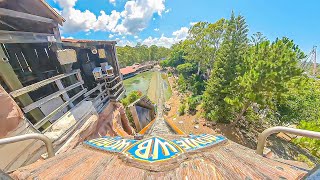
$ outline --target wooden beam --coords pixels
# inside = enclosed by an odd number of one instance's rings
[[[98,84],[97,86],[86,93],[85,92],[84,96],[87,97],[93,93],[94,92],[98,90],[102,87],[106,85],[106,83],[101,83],[103,84]]]
[[[71,98],[70,99],[70,100],[66,102],[61,105],[56,109],[53,111],[47,116],[40,121],[36,124],[35,123],[35,128],[38,129],[42,126],[58,113],[64,109],[66,107],[72,102],[78,98],[82,95],[88,90],[86,89],[84,89],[77,94]]]
[[[42,33],[27,32],[19,31],[10,31],[0,30],[0,43],[37,43],[52,42],[56,40],[52,39],[55,37],[54,34]],[[49,40],[50,39],[52,40]]]
[[[9,25],[11,24],[4,22],[6,21],[0,20],[0,24],[1,23],[15,30],[17,30],[17,28],[12,25]]]
[[[118,86],[122,85],[122,81],[120,81],[120,82],[116,84],[116,85],[111,88],[106,88],[109,90],[113,90],[117,88]]]
[[[28,86],[22,88],[12,92],[9,94],[13,97],[17,97],[27,93],[31,91],[32,91],[36,90],[44,86],[54,82],[57,80],[59,80],[75,74],[79,73],[79,70],[76,70],[72,72],[67,74],[61,74],[45,80],[38,82]]]
[[[5,47],[0,46],[0,76],[11,91],[13,91],[17,89],[24,87],[23,86],[18,78],[9,62],[3,60],[7,59],[6,60],[8,59],[5,54],[3,48]],[[24,106],[26,106],[33,103],[33,101],[29,95],[27,94],[25,94],[17,98],[21,103]],[[35,120],[36,121],[40,121],[44,116],[42,112],[38,109],[35,109],[31,111],[30,114]]]
[[[64,89],[56,92],[37,101],[31,104],[26,107],[22,108],[25,113],[27,113],[34,109],[39,107],[49,101],[56,98],[65,93],[77,87],[81,86],[84,82],[82,81],[83,82],[79,82],[75,84],[71,85]]]
[[[5,16],[13,17],[15,18],[26,19],[28,20],[41,22],[46,23],[55,23],[55,21],[49,18],[39,16],[26,13],[16,11],[3,8],[0,8],[0,15]]]

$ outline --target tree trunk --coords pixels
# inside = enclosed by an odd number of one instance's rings
[[[201,61],[199,61],[198,64],[198,70],[197,75],[200,75],[200,71]]]
[[[241,119],[243,115],[247,110],[251,103],[250,101],[247,101],[244,105],[241,111],[238,115],[236,119],[232,122],[232,125],[235,126],[239,121]]]

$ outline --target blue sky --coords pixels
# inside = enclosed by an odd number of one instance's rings
[[[286,36],[294,40],[304,51],[309,52],[315,44],[320,47],[320,1],[312,0],[306,1],[290,0],[195,0],[133,0],[129,1],[123,0],[46,0],[50,5],[60,11],[67,21],[62,28],[62,36],[83,39],[118,40],[120,45],[135,45],[136,41],[148,45],[155,44],[169,47],[170,45],[179,41],[185,38],[187,34],[187,30],[192,22],[204,21],[213,22],[221,18],[229,18],[232,10],[237,14],[245,16],[250,31],[250,35],[259,31],[272,40],[278,37]]]

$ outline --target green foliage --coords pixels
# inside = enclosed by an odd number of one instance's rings
[[[288,92],[283,95],[281,101],[277,102],[277,114],[279,114],[278,119],[277,125],[280,124],[280,125],[293,123],[298,124],[301,120],[310,121],[316,121],[320,119],[320,113],[319,109],[320,105],[320,82],[310,78],[306,77],[296,78],[291,80],[288,84]]]
[[[187,88],[188,88],[186,80],[183,75],[180,75],[177,82],[178,86],[178,88],[179,92],[183,93],[186,92]]]
[[[129,93],[128,96],[121,100],[121,103],[126,107],[135,101],[142,97],[142,93],[139,91],[133,91]]]
[[[148,61],[157,61],[162,59],[163,58],[167,58],[170,52],[170,49],[163,47],[158,47],[154,45],[153,45],[149,47],[145,45],[141,45],[139,42],[135,47],[127,46],[121,47],[117,47],[117,54],[119,61],[121,67],[123,67],[131,65],[135,63],[142,63]]]
[[[233,105],[234,103],[227,102],[229,97],[233,97],[235,95],[239,93],[238,86],[233,82],[241,73],[242,65],[244,61],[245,54],[248,47],[248,41],[247,34],[248,30],[246,25],[245,20],[242,16],[235,17],[233,12],[230,19],[227,23],[226,31],[224,35],[224,40],[219,50],[217,55],[217,59],[214,63],[214,67],[210,78],[207,84],[206,90],[204,94],[204,108],[207,114],[207,118],[218,121],[223,122],[229,122],[235,119],[235,112],[237,109]]]
[[[195,112],[198,105],[200,104],[201,100],[201,96],[192,96],[187,99],[188,106],[188,110],[190,113],[194,113]]]
[[[178,111],[179,115],[184,115],[185,113],[186,108],[186,104],[184,103],[183,103],[179,106]]]
[[[195,65],[194,65],[190,63],[183,63],[185,64],[181,64],[177,66],[177,71],[185,77],[189,76],[194,73],[195,69]]]
[[[320,158],[320,140],[316,139],[312,138],[314,139],[303,137],[302,137],[294,140],[295,143],[309,150],[311,153],[319,158]],[[320,120],[315,120],[317,121],[301,121],[298,127],[298,128],[312,131],[319,132],[320,132]]]
[[[313,168],[315,165],[306,155],[300,154],[294,159],[297,161],[306,163],[310,168]]]

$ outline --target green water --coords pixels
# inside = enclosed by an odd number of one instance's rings
[[[126,90],[126,94],[128,94],[133,91],[141,91],[145,96],[147,93],[148,89],[152,76],[152,75],[154,72],[149,71],[151,72],[145,72],[128,79],[124,80],[124,86]]]

